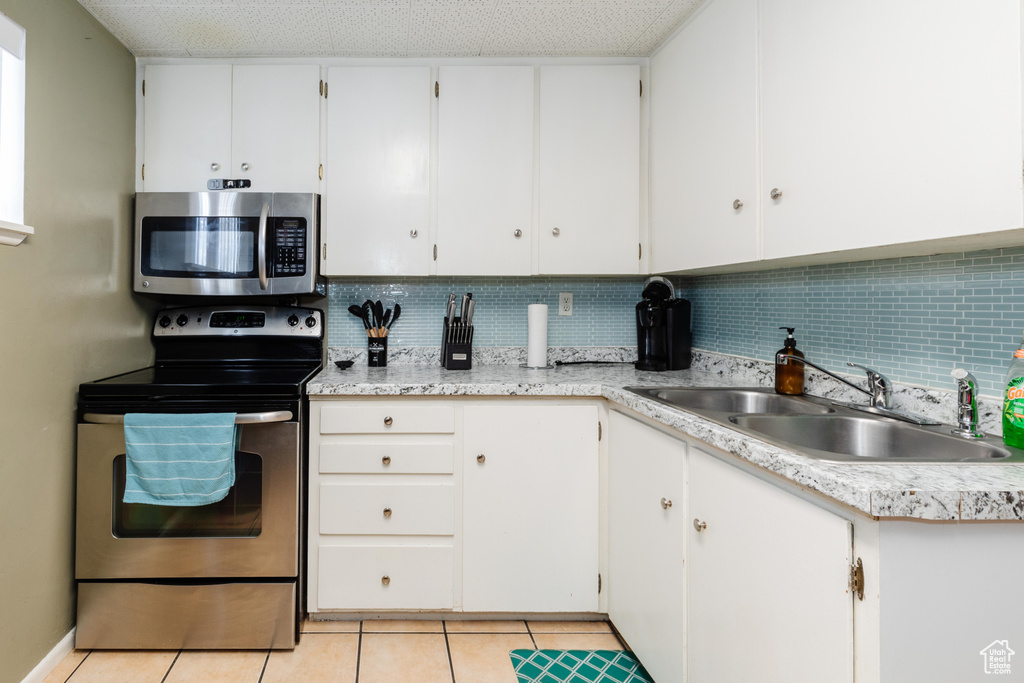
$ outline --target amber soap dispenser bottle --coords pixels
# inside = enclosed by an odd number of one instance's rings
[[[793,335],[795,328],[779,327],[788,331],[788,336],[785,340],[784,347],[776,353],[775,366],[775,389],[778,394],[797,395],[803,394],[804,386],[805,367],[803,363],[795,362],[782,362],[785,356],[804,357],[804,353],[796,348],[796,341]]]

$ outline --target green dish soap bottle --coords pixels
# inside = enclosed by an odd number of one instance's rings
[[[1003,442],[1008,446],[1019,448],[1024,448],[1024,340],[1011,359],[1007,376],[1003,410]]]

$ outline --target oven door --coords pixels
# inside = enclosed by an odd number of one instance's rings
[[[284,578],[298,576],[300,445],[299,425],[288,412],[250,415],[257,423],[243,424],[240,446],[236,454],[236,482],[226,498],[218,503],[193,508],[122,503],[125,475],[125,448],[123,424],[89,424],[90,420],[124,423],[121,415],[87,416],[78,429],[76,579],[130,579],[264,577]],[[287,419],[286,423],[260,420]]]
[[[208,192],[204,193],[140,193],[136,195],[134,289],[138,292],[162,294],[231,296],[309,293],[315,291],[316,277],[318,196],[313,194],[283,194],[240,192]]]

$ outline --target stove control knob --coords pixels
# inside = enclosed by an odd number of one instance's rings
[[[176,322],[179,327],[183,327],[187,325],[189,321],[188,315],[181,314],[176,318]]]
[[[293,314],[287,318],[287,324],[292,327],[296,326],[299,322],[299,318]]]
[[[308,328],[312,328],[316,326],[317,322],[316,318],[314,316],[310,316],[305,319],[305,324]]]
[[[169,316],[165,315],[159,319],[159,324],[161,328],[166,328],[170,326],[171,322],[171,318]]]

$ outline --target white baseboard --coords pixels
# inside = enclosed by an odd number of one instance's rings
[[[41,683],[51,671],[53,671],[64,658],[68,654],[74,649],[75,637],[75,628],[72,628],[69,632],[39,663],[22,681],[22,683]]]

